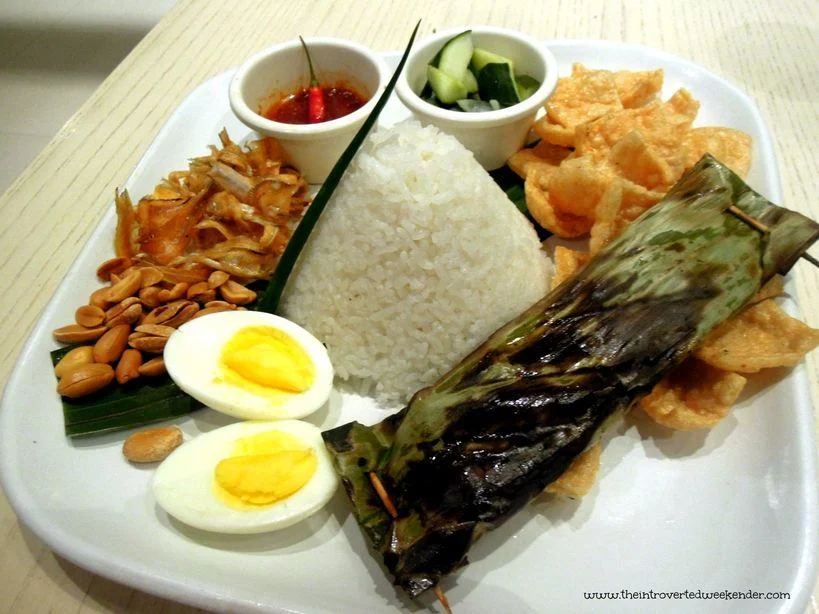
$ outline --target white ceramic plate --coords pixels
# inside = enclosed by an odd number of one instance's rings
[[[472,563],[445,586],[456,612],[632,612],[638,610],[674,612],[803,612],[816,576],[817,502],[811,401],[804,367],[755,377],[733,413],[711,432],[671,433],[633,416],[609,437],[599,481],[590,495],[578,502],[542,501],[529,506],[502,527],[486,536],[471,552]],[[260,536],[219,536],[193,530],[173,521],[156,506],[148,489],[153,469],[135,468],[122,460],[120,450],[126,432],[77,442],[65,438],[48,352],[55,347],[49,331],[72,320],[73,312],[97,285],[93,274],[98,263],[110,257],[115,221],[112,207],[66,276],[35,329],[8,384],[0,413],[0,465],[4,488],[19,517],[54,550],[91,571],[159,595],[214,610],[348,613],[413,610],[419,607],[397,593],[371,555],[340,490],[325,511],[287,530]],[[700,67],[670,55],[645,48],[598,42],[561,41],[548,43],[566,74],[575,60],[603,68],[665,68],[664,96],[685,85],[702,104],[697,124],[737,127],[754,136],[754,159],[748,182],[777,203],[782,195],[770,136],[753,102],[734,87]],[[126,184],[134,197],[148,192],[168,171],[185,167],[188,158],[202,153],[224,125],[237,140],[248,132],[229,111],[226,92],[230,74],[220,75],[198,87],[170,118]],[[583,593],[633,591],[785,591],[791,599],[757,600],[589,600]],[[384,415],[376,407],[337,394],[315,420],[323,428],[351,420],[372,421]],[[231,420],[208,409],[177,421],[189,438]],[[394,99],[385,110],[382,123],[393,123],[408,112]]]

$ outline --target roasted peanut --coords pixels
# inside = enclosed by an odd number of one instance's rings
[[[218,300],[214,300],[208,302],[203,305],[205,309],[211,308],[218,307],[230,310],[235,309],[236,305],[233,304],[226,301]]]
[[[143,324],[162,324],[168,320],[172,319],[189,301],[176,301],[158,307],[149,312],[144,320]]]
[[[170,300],[172,301],[181,299],[185,297],[187,291],[191,284],[187,282],[179,282],[172,287],[170,291]]]
[[[60,381],[57,389],[59,394],[71,398],[76,398],[90,394],[108,385],[114,378],[115,374],[114,370],[110,365],[101,363],[80,364],[66,371]]]
[[[189,284],[185,282],[178,282],[171,289],[162,290],[158,295],[161,302],[169,302],[176,301],[184,297],[189,287]]]
[[[212,302],[217,299],[217,290],[212,289],[205,293],[197,297],[196,300],[202,305],[209,302]]]
[[[198,282],[191,285],[189,287],[187,290],[186,295],[188,299],[210,289],[207,281],[201,281],[203,282]]]
[[[189,300],[194,300],[203,303],[214,300],[216,294],[215,290],[210,287],[207,282],[199,282],[192,285],[188,288],[186,295]]]
[[[112,303],[118,303],[129,297],[133,296],[140,289],[141,277],[139,270],[132,270],[108,289],[107,300]]]
[[[149,286],[140,290],[139,294],[139,298],[145,306],[152,308],[159,306],[162,302],[159,298],[160,293],[164,291],[156,286]]]
[[[139,377],[139,369],[142,364],[142,357],[141,352],[135,349],[124,350],[115,370],[116,381],[120,384],[124,384],[133,379]]]
[[[141,277],[141,267],[135,265],[131,265],[120,273],[117,275],[120,279],[124,278],[136,271],[139,271]]]
[[[167,320],[162,324],[173,328],[177,328],[194,317],[196,313],[200,310],[199,305],[193,302],[188,302],[172,319]]]
[[[97,276],[104,281],[109,281],[113,273],[119,275],[124,271],[131,266],[131,262],[129,258],[121,257],[115,257],[104,262],[97,268]]]
[[[144,362],[139,368],[140,375],[147,376],[158,376],[166,373],[165,363],[163,357],[157,357]]]
[[[99,363],[111,363],[118,360],[128,345],[128,339],[130,332],[130,326],[126,324],[121,324],[113,327],[100,337],[94,346],[93,351],[94,360]]]
[[[167,337],[174,333],[176,329],[165,325],[145,324],[135,327],[135,332],[144,333],[148,335]]]
[[[138,332],[131,334],[128,338],[128,345],[138,350],[155,354],[162,353],[169,337],[149,335],[145,333]]]
[[[208,278],[207,282],[210,288],[215,289],[217,288],[229,280],[229,274],[221,270],[217,270],[212,272]]]
[[[146,463],[162,461],[176,448],[183,443],[182,432],[177,426],[148,429],[134,433],[127,438],[123,445],[123,454],[127,460],[137,463]]]
[[[85,343],[90,341],[94,341],[101,337],[107,331],[106,327],[102,326],[91,328],[87,328],[77,324],[72,324],[53,330],[54,339],[59,342],[68,344],[79,343]]]
[[[226,301],[239,305],[247,304],[256,299],[256,293],[251,290],[232,280],[228,280],[223,285],[219,286],[219,290],[222,296]]]
[[[206,307],[197,312],[191,319],[195,319],[212,313],[216,313],[234,310],[235,306],[228,307],[216,306],[211,307]],[[218,302],[217,300],[213,302]]]
[[[76,310],[75,315],[75,321],[80,325],[87,328],[93,328],[101,325],[105,319],[105,313],[102,308],[92,305],[83,305]]]
[[[212,301],[216,299],[216,290],[210,289],[195,297],[194,301],[195,300],[201,304]]]
[[[131,325],[138,321],[142,315],[142,306],[136,297],[131,297],[138,301],[136,303],[129,306],[123,310],[117,315],[106,321],[106,325],[110,327],[119,326],[117,325],[126,324]]]
[[[114,305],[107,310],[106,309],[105,316],[106,324],[123,313],[123,311],[134,305],[139,305],[141,302],[138,297],[129,297]]]
[[[108,293],[110,288],[106,287],[97,290],[92,293],[89,299],[89,305],[98,307],[102,309],[106,309],[109,304],[110,306],[110,301],[107,300]]]
[[[68,371],[79,365],[92,363],[94,362],[93,353],[93,346],[81,346],[68,351],[63,357],[55,366],[54,370],[57,377],[60,378]]]
[[[175,328],[192,318],[199,309],[198,304],[185,300],[177,301],[160,306],[151,311],[146,317],[143,324],[161,324]]]
[[[153,267],[145,267],[140,269],[141,275],[141,288],[145,288],[153,286],[161,282],[163,278],[162,273],[157,269]]]

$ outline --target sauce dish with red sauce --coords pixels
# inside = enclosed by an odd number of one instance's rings
[[[229,95],[231,109],[244,124],[262,135],[275,137],[281,144],[294,164],[310,183],[321,183],[374,106],[389,77],[384,61],[377,54],[354,42],[336,38],[307,38],[306,42],[327,111],[325,121],[311,123],[308,111],[308,100],[311,87],[310,71],[305,51],[298,39],[274,46],[257,53],[240,66],[230,84]]]

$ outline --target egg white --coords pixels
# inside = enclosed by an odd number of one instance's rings
[[[190,526],[207,531],[236,534],[249,534],[266,532],[285,528],[315,513],[330,500],[338,484],[338,479],[318,428],[309,423],[293,420],[260,422],[240,422],[202,434],[179,447],[159,465],[153,478],[152,489],[155,500],[169,515]],[[315,453],[317,461],[316,472],[303,487],[285,499],[258,509],[241,510],[232,508],[221,500],[214,491],[214,470],[219,461],[232,455],[235,443],[238,439],[273,430],[282,431],[296,438]]]
[[[169,337],[164,350],[164,361],[169,375],[182,390],[209,407],[232,416],[249,420],[291,419],[304,417],[320,408],[328,400],[333,384],[333,369],[326,348],[312,334],[293,322],[272,314],[252,311],[227,311],[207,315],[187,322]],[[304,349],[315,367],[315,376],[312,386],[303,392],[287,394],[286,400],[280,401],[260,395],[224,380],[220,366],[222,351],[225,345],[239,330],[252,326],[269,326],[283,331]]]

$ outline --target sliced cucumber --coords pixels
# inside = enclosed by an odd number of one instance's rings
[[[428,64],[437,68],[438,66],[442,50],[439,50],[435,55],[430,61]]]
[[[539,81],[528,75],[517,75],[515,78],[518,94],[521,101],[524,100],[533,94],[541,85]]]
[[[463,80],[462,80],[467,89],[468,94],[477,93],[479,89],[477,80],[474,74],[471,70],[467,69],[465,72]]]
[[[427,66],[427,82],[421,94],[422,98],[433,104],[445,107],[455,104],[457,108],[465,112],[489,111],[513,105],[530,96],[539,88],[540,83],[531,77],[524,75],[515,77],[513,60],[484,49],[474,47],[471,30],[467,30],[448,40]]]
[[[465,75],[473,54],[473,46],[470,29],[448,40],[441,50],[436,67],[452,78],[465,83]]]
[[[509,63],[489,63],[484,66],[479,73],[477,78],[481,95],[485,99],[495,99],[503,106],[510,106],[520,102],[512,67]]]
[[[480,71],[488,64],[509,64],[511,71],[514,75],[514,62],[508,58],[480,48],[475,48],[472,53],[471,64],[472,68],[476,75],[479,75]]]
[[[495,110],[500,107],[494,107],[490,102],[468,98],[456,101],[459,108],[465,112],[483,112]]]
[[[433,66],[427,65],[427,76],[429,84],[438,100],[445,104],[451,104],[460,99],[466,98],[467,94],[467,89],[462,81],[454,79],[446,73]]]

